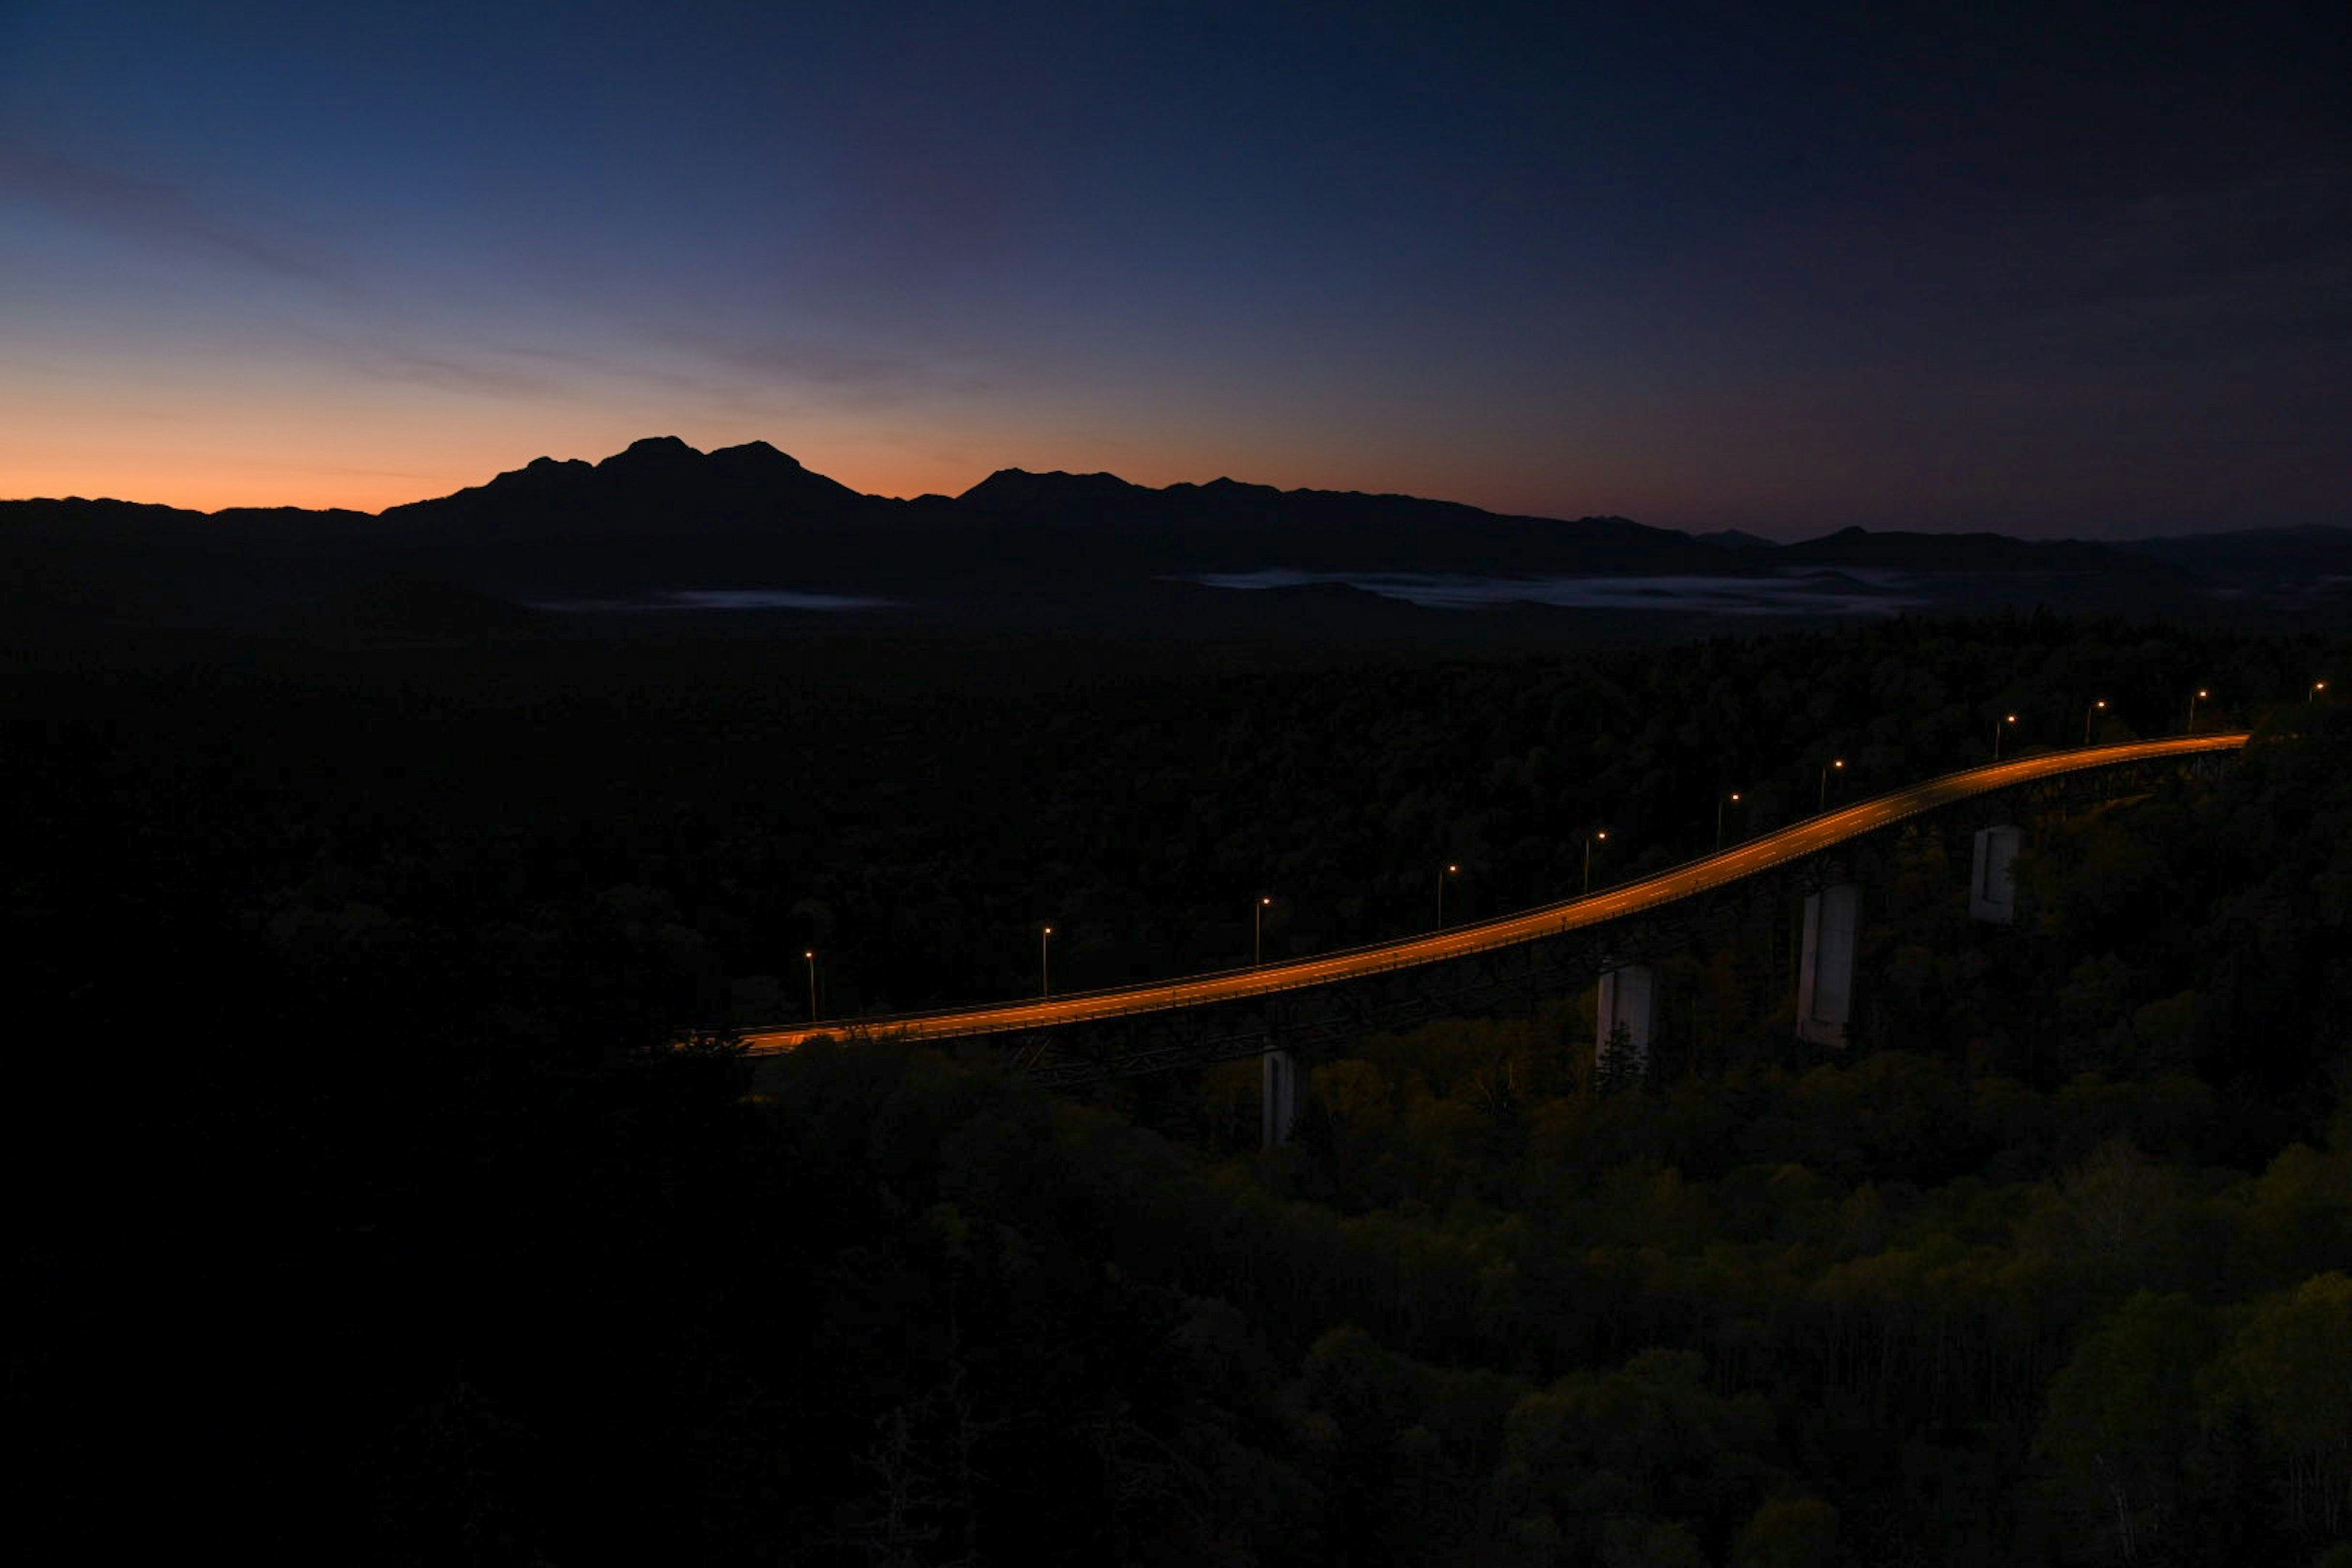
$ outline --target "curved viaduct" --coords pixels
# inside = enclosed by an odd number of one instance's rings
[[[1041,1030],[1264,998],[1460,960],[1642,915],[1822,852],[1917,816],[1979,795],[2081,772],[2242,748],[2249,734],[2230,732],[2085,748],[2038,754],[1948,774],[1811,818],[1648,878],[1595,893],[1423,935],[1297,960],[1022,1002],[747,1030],[742,1036],[750,1056],[786,1053],[807,1040],[852,1033],[886,1033],[901,1039],[939,1040]]]

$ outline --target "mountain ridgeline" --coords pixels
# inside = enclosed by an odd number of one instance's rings
[[[120,501],[71,500],[0,501],[0,595],[24,617],[235,624],[292,619],[432,633],[521,625],[527,604],[645,607],[696,593],[830,596],[783,613],[839,615],[845,600],[895,623],[1003,621],[1248,628],[1261,622],[1378,631],[1478,619],[1366,592],[1346,581],[1386,576],[1501,580],[1499,621],[1559,624],[1560,608],[1510,604],[1512,580],[1659,579],[1633,606],[1648,615],[1682,613],[1677,579],[1802,584],[1875,610],[2047,604],[2082,609],[2194,614],[2248,605],[2309,613],[2338,605],[2352,574],[2352,530],[2318,528],[2119,544],[1849,529],[1788,547],[1732,531],[1696,536],[1609,516],[1567,520],[1507,515],[1410,496],[1276,489],[1224,479],[1152,489],[1105,475],[1001,469],[960,496],[900,500],[857,493],[761,441],[704,452],[666,436],[641,440],[597,463],[542,458],[479,486],[375,513],[238,508],[208,514]],[[1244,574],[1276,574],[1283,587],[1241,595],[1199,579]],[[1783,606],[1768,592],[1720,613],[1767,614]]]

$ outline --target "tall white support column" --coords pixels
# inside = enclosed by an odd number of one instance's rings
[[[2016,897],[2012,868],[2021,840],[2021,831],[2015,826],[2000,825],[1979,830],[1974,836],[1969,898],[1969,916],[1976,921],[2007,924],[2014,922]]]
[[[1845,1046],[1852,1010],[1854,960],[1858,928],[1859,889],[1855,884],[1839,882],[1806,899],[1797,1013],[1797,1037],[1809,1042],[1840,1047]]]
[[[1595,1068],[1603,1081],[1638,1080],[1646,1066],[1654,1019],[1654,972],[1649,965],[1625,964],[1603,969],[1600,978],[1596,1014]],[[1622,1048],[1622,1060],[1615,1053]]]
[[[1296,1123],[1298,1100],[1298,1068],[1296,1058],[1286,1050],[1268,1050],[1262,1055],[1262,1147],[1270,1150],[1287,1143]]]

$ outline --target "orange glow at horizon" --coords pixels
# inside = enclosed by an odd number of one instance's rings
[[[383,437],[337,438],[331,446],[293,438],[267,452],[262,443],[217,446],[182,438],[143,444],[89,438],[38,442],[0,437],[0,500],[77,497],[156,504],[205,513],[236,508],[343,509],[371,513],[478,486],[541,457],[597,462],[646,436],[677,434],[701,451],[764,439],[813,470],[866,494],[900,498],[963,492],[1002,468],[1113,473],[1130,482],[1154,488],[1224,477],[1279,488],[1390,491],[1536,515],[1578,516],[1591,510],[1466,497],[1462,487],[1437,481],[1353,481],[1331,478],[1328,465],[1293,462],[1258,467],[1220,458],[1128,460],[1072,455],[1066,442],[1012,443],[983,454],[979,441],[954,443],[974,448],[971,456],[912,452],[866,437],[841,441],[796,440],[780,430],[702,436],[655,421],[629,426],[629,433],[567,442],[520,432],[511,439],[469,431],[447,439],[410,442]]]
[[[705,438],[670,429],[648,429],[573,444],[520,435],[509,439],[470,432],[447,440],[409,443],[394,438],[338,439],[330,446],[290,437],[267,455],[257,444],[226,447],[173,438],[141,444],[106,440],[26,441],[16,433],[0,440],[0,500],[78,497],[164,505],[202,513],[234,508],[341,509],[373,512],[480,485],[541,456],[599,462],[643,436],[677,433],[704,451],[764,438],[814,470],[866,493],[906,498],[928,492],[958,493],[985,479],[991,468],[879,450],[829,452],[752,433]]]
[[[1113,472],[1133,483],[1155,487],[1228,477],[1282,488],[1369,489],[1313,475],[1270,475],[1219,461],[1135,463],[1039,457],[1017,442],[987,455],[961,456],[909,452],[869,440],[820,443],[771,431],[699,437],[688,429],[649,426],[573,443],[521,434],[509,440],[469,432],[449,439],[412,443],[384,438],[338,439],[329,447],[291,438],[267,454],[260,444],[225,446],[176,438],[141,443],[99,439],[30,441],[16,434],[0,439],[0,500],[69,497],[115,500],[207,512],[234,508],[342,509],[372,512],[478,486],[541,457],[599,462],[644,436],[677,434],[702,451],[763,438],[812,469],[864,493],[898,498],[963,492],[1003,467]],[[1408,492],[1458,500],[1441,487],[1422,486]]]
[[[818,472],[864,493],[889,497],[961,493],[1002,468],[1109,473],[1150,488],[1225,478],[1278,488],[1406,493],[1500,510],[1568,517],[1609,510],[1642,515],[1637,497],[1601,493],[1589,504],[1545,504],[1529,477],[1442,464],[1423,470],[1336,431],[1299,439],[1266,433],[1233,445],[1212,432],[1177,429],[1160,440],[1036,411],[995,411],[982,418],[874,418],[838,409],[789,416],[667,414],[646,404],[586,408],[551,419],[545,408],[480,406],[463,418],[440,403],[379,389],[363,395],[328,383],[299,389],[252,382],[153,384],[119,399],[37,378],[0,379],[0,500],[78,496],[211,511],[230,508],[346,509],[372,512],[478,486],[541,457],[597,462],[649,436],[675,435],[702,451],[763,439]],[[1563,474],[1561,491],[1582,488]]]

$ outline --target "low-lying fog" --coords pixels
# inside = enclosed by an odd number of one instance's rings
[[[1335,583],[1428,608],[1469,610],[1520,603],[1561,607],[1698,611],[1717,614],[1886,615],[1927,603],[1908,574],[1888,571],[1827,572],[1798,569],[1743,575],[1489,577],[1465,574],[1318,572],[1269,568],[1240,573],[1206,574],[1177,579],[1215,588],[1247,591]],[[906,602],[882,597],[773,588],[673,590],[629,597],[562,598],[532,602],[533,609],[582,613],[778,610],[845,612],[898,608]]]
[[[1335,583],[1433,608],[1481,608],[1522,602],[1561,607],[1627,609],[1682,609],[1723,614],[1888,615],[1926,602],[1912,593],[1909,574],[1888,571],[1827,572],[1798,569],[1748,575],[1581,576],[1508,578],[1441,574],[1323,573],[1264,568],[1254,572],[1202,574],[1188,580],[1220,588],[1252,590]]]

